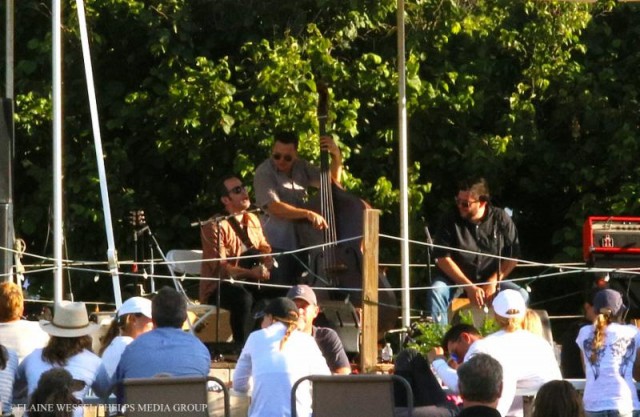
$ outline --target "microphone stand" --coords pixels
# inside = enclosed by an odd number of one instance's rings
[[[161,248],[161,247],[158,241],[148,225],[138,231],[138,233],[142,234],[147,233],[150,238],[152,242],[149,244],[151,255],[150,266],[151,274],[153,275],[155,271],[154,265],[155,266],[153,250],[154,246],[160,255],[164,263],[168,266],[169,262]],[[172,277],[174,284],[176,290],[181,294],[189,301],[189,299],[184,289],[173,272],[172,268],[167,267]],[[152,291],[155,292],[155,287],[152,275]]]
[[[259,213],[263,213],[263,210],[259,208],[253,208],[255,209],[243,210],[232,214],[215,216],[203,221],[200,220],[190,223],[190,226],[193,227],[203,226],[212,223],[216,223],[218,226],[223,220],[227,220],[233,217],[243,214],[254,213],[258,214]]]

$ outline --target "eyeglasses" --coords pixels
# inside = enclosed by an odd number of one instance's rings
[[[240,194],[246,191],[244,185],[241,185],[234,187],[229,190],[228,191],[229,194],[233,193],[234,194]]]
[[[272,153],[272,158],[277,161],[278,161],[282,158],[283,160],[287,162],[291,162],[293,160],[293,156],[287,154],[283,155],[279,153],[274,153],[273,155]]]
[[[454,200],[455,200],[456,205],[465,208],[469,208],[471,205],[476,203],[480,201],[478,200],[463,200],[456,197]]]

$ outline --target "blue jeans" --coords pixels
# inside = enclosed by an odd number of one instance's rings
[[[637,417],[640,413],[640,412],[636,411],[631,412],[627,413],[621,413],[617,410],[592,411],[585,411],[585,417]]]
[[[459,287],[450,287],[450,282],[441,277],[435,277],[431,285],[432,288],[427,291],[427,310],[435,322],[444,325],[448,325],[448,308],[454,298],[462,294],[463,289]],[[528,305],[529,299],[528,292],[523,289],[513,282],[503,280],[500,284],[500,290],[509,289],[513,289],[519,291]]]

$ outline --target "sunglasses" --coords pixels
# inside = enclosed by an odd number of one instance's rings
[[[243,184],[238,186],[234,187],[229,190],[228,191],[229,194],[233,193],[234,194],[240,194],[246,190]]]
[[[456,205],[464,208],[468,208],[472,205],[480,201],[478,200],[462,200],[458,198],[455,198],[455,201]]]
[[[277,161],[278,161],[282,158],[283,160],[287,162],[291,162],[293,160],[293,156],[289,155],[283,155],[279,153],[274,153],[273,155],[272,153],[272,158]]]

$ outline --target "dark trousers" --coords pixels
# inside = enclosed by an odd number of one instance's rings
[[[428,360],[418,352],[412,349],[404,349],[396,356],[394,373],[406,379],[409,383],[413,391],[414,401],[414,406],[442,406],[450,404],[442,387],[431,370]],[[407,406],[397,400],[396,401],[396,406]],[[396,399],[404,398],[402,394],[398,392]]]
[[[211,295],[208,301],[209,304],[217,306],[218,291],[220,291],[220,302],[219,307],[230,311],[230,324],[234,342],[242,346],[253,328],[254,322],[252,311],[254,299],[253,295],[242,284],[232,284],[226,281],[222,281],[219,288]]]

